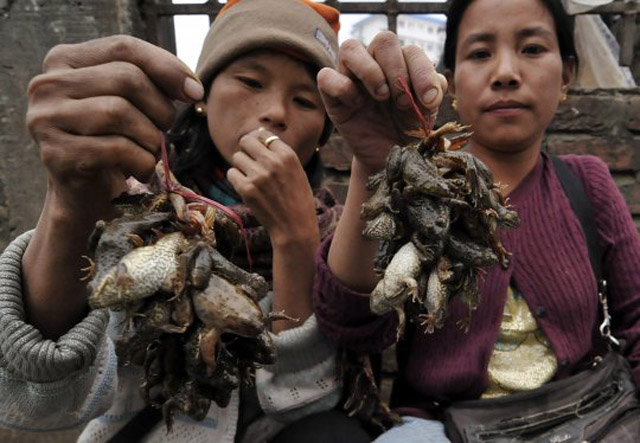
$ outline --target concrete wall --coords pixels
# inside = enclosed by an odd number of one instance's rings
[[[73,43],[113,34],[144,35],[136,0],[0,0],[0,88],[0,251],[4,248],[12,238],[35,225],[41,208],[46,187],[46,178],[44,169],[41,165],[37,146],[33,143],[25,127],[24,118],[26,111],[26,91],[30,79],[41,72],[41,63],[48,50],[59,43]],[[78,431],[63,431],[29,434],[0,428],[0,442],[62,443],[76,441]]]
[[[25,129],[24,118],[26,110],[26,91],[30,79],[41,72],[41,63],[49,49],[59,43],[73,43],[112,34],[122,33],[142,35],[142,26],[136,0],[0,0],[0,85],[0,250],[4,248],[10,239],[35,225],[43,200],[46,184],[46,177],[40,162],[38,149]]]

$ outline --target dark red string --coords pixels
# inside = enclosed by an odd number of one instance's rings
[[[193,192],[188,191],[177,186],[171,181],[171,172],[169,167],[168,156],[164,136],[161,136],[161,152],[165,177],[165,185],[168,192],[173,192],[191,200],[198,200],[210,206],[212,206],[222,211],[231,217],[231,219],[239,225],[245,242],[245,246],[250,272],[252,265],[252,258],[250,252],[248,237],[242,219],[231,209],[220,203]]]
[[[409,87],[405,78],[399,76],[398,81],[401,87],[409,99],[413,109],[416,114],[419,121],[422,127],[423,132],[425,137],[429,136],[431,125],[431,115],[428,120],[425,118],[417,104]]]

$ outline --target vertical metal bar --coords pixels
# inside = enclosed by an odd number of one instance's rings
[[[397,0],[387,0],[386,6],[387,10],[388,29],[393,32],[397,34],[397,19],[398,15]]]
[[[211,10],[214,11],[219,11],[222,6],[223,6],[220,2],[219,0],[208,0],[207,4],[209,5],[209,4],[213,6]],[[209,24],[211,25],[215,19],[217,15],[217,12],[213,12],[209,14]]]
[[[620,57],[620,65],[625,66],[631,66],[633,62],[635,37],[637,26],[637,14],[624,14],[623,19],[622,32],[620,46],[621,46]]]
[[[174,15],[165,15],[160,17],[156,16],[157,28],[157,41],[159,45],[174,54],[177,54],[174,20]],[[172,0],[156,0],[157,4],[170,5],[172,4]]]
[[[144,21],[146,25],[145,37],[147,41],[155,45],[159,44],[158,43],[158,16],[156,10],[153,0],[149,1],[143,1],[141,8]]]

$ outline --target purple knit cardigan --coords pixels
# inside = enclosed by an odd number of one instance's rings
[[[508,270],[497,266],[490,269],[480,284],[481,299],[479,308],[473,312],[470,331],[465,335],[455,323],[467,313],[460,299],[452,299],[444,327],[431,334],[409,329],[398,349],[399,374],[391,404],[402,414],[429,417],[438,410],[437,405],[457,400],[478,398],[487,386],[487,367],[498,334],[509,283],[512,279],[524,296],[539,325],[547,336],[559,362],[558,379],[576,372],[601,347],[597,332],[599,307],[596,294],[596,283],[589,260],[588,249],[578,220],[546,154],[541,154],[536,166],[510,195],[510,201],[521,218],[520,228],[501,232],[502,243],[513,255]],[[613,322],[612,334],[626,341],[625,353],[633,368],[633,380],[640,387],[640,237],[625,203],[604,162],[593,156],[562,156],[580,178],[593,208],[603,259],[603,273],[609,284],[609,301]],[[368,294],[354,292],[340,283],[330,272],[325,260],[332,238],[328,238],[319,249],[314,298],[316,316],[324,334],[339,345],[361,352],[379,352],[394,342],[397,317],[394,313],[381,317],[374,316],[369,309]]]

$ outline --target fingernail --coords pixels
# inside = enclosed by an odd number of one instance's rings
[[[262,126],[258,128],[257,131],[260,132],[266,131],[266,128]]]
[[[430,88],[423,96],[423,104],[427,105],[432,103],[437,97],[438,96],[438,92],[437,88]]]
[[[385,84],[381,86],[376,90],[376,94],[378,97],[385,98],[388,96],[389,92],[389,87]]]
[[[183,91],[187,96],[193,100],[201,100],[204,96],[204,88],[202,84],[193,78],[187,77],[184,82]]]
[[[396,102],[399,107],[408,107],[412,104],[408,96],[404,93],[403,93],[396,98]]]

